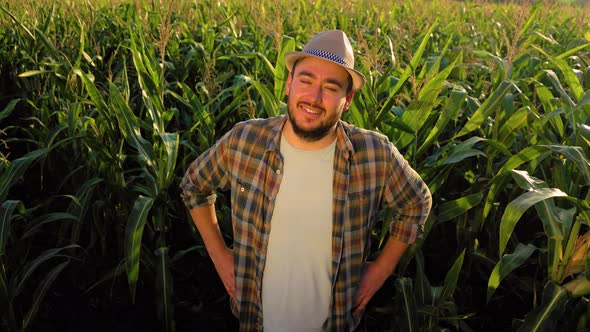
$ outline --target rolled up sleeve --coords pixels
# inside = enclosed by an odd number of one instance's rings
[[[193,161],[189,166],[180,184],[181,193],[180,195],[183,202],[187,208],[191,209],[196,207],[214,204],[217,196],[216,194],[217,190],[223,190],[227,189],[229,182],[227,163],[227,152],[231,131],[226,134],[212,146]]]
[[[389,226],[390,237],[410,244],[423,237],[424,225],[429,215],[432,203],[432,198],[429,188],[416,171],[412,169],[407,161],[395,150],[393,154],[394,158],[392,171],[393,175],[390,178],[385,195],[387,207],[393,210],[392,217]]]

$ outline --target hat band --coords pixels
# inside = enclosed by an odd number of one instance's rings
[[[349,68],[353,67],[345,61],[340,57],[330,52],[322,50],[316,50],[313,49],[309,50],[304,50],[303,52],[335,62]]]

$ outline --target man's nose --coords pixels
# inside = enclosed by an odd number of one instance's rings
[[[322,90],[321,85],[314,85],[311,90],[310,93],[310,94],[313,99],[315,103],[321,103],[322,101]]]

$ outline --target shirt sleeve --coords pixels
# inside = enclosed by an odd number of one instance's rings
[[[413,243],[417,240],[422,238],[423,234],[424,225],[431,209],[432,201],[431,194],[428,187],[416,171],[410,167],[410,165],[392,144],[392,160],[390,172],[391,176],[385,189],[385,196],[386,208],[390,208],[393,212],[389,227],[390,236],[396,239],[409,244]]]
[[[229,185],[228,156],[228,147],[232,131],[229,131],[212,146],[193,161],[189,166],[181,182],[180,186],[181,192],[180,196],[184,204],[190,209],[201,206],[214,204],[216,199],[216,190],[226,190]]]

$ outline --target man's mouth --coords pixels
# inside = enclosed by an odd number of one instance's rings
[[[302,105],[301,108],[302,109],[307,113],[315,115],[322,113],[322,109],[321,108],[311,107],[307,105]]]

